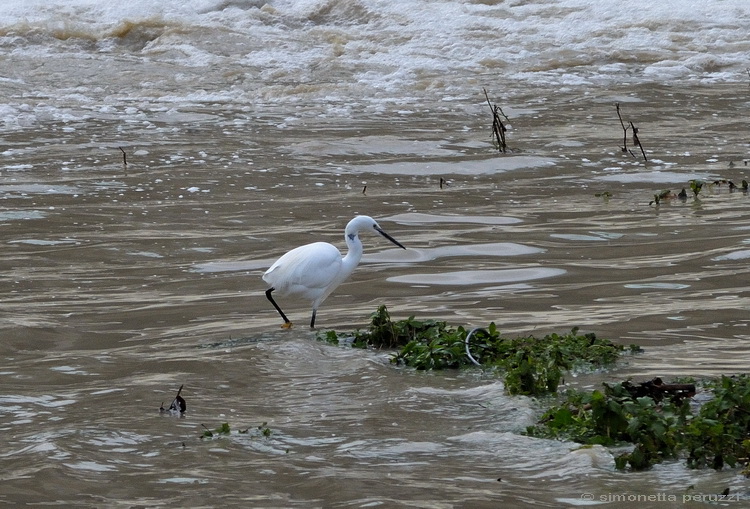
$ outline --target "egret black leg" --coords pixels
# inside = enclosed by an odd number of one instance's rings
[[[278,305],[273,298],[271,294],[275,289],[274,287],[270,288],[265,292],[268,299],[279,313],[283,319],[286,325],[287,324],[291,324],[291,323]]]
[[[315,321],[316,317],[316,309],[313,309],[312,314],[310,326],[310,328],[314,328]]]

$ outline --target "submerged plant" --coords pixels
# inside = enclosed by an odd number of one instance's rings
[[[689,180],[688,184],[696,200],[705,185],[709,189],[715,186],[727,185],[731,193],[737,190],[747,193],[750,188],[750,184],[743,178],[740,186],[736,185],[732,180],[722,178],[707,183],[698,179]],[[649,202],[649,206],[653,205],[658,207],[661,202],[677,198],[682,201],[687,200],[688,194],[684,186],[676,195],[669,190],[664,190],[659,193],[653,195],[654,199]]]
[[[211,438],[217,435],[228,435],[232,432],[229,425],[226,421],[218,427],[213,430],[210,429],[204,425],[200,425],[204,428],[204,431],[200,438]]]
[[[703,405],[697,416],[690,421],[686,427],[686,445],[688,465],[692,467],[710,466],[720,470],[725,464],[731,467],[741,464],[747,467],[750,463],[750,378],[746,374],[735,377],[723,377],[715,383],[712,389],[714,398]]]
[[[625,443],[635,444],[633,451],[616,456],[615,463],[618,470],[629,466],[635,470],[642,470],[669,457],[675,457],[677,450],[678,423],[683,422],[689,407],[687,401],[677,404],[665,402],[658,406],[651,397],[634,398],[621,384],[612,385],[604,384],[604,391],[596,390],[589,393],[569,392],[562,404],[550,408],[541,418],[538,425],[529,427],[526,432],[530,436],[573,440],[580,443],[610,446]]]
[[[654,204],[659,207],[660,202],[666,200],[674,198],[676,195],[670,190],[664,190],[659,193],[654,195],[654,199],[648,204],[650,205]]]
[[[511,394],[536,395],[555,392],[562,381],[565,372],[578,368],[588,369],[601,367],[613,364],[625,348],[608,340],[598,338],[593,334],[579,334],[577,327],[564,335],[552,334],[539,338],[532,336],[510,339],[501,337],[494,322],[473,334],[471,345],[467,345],[467,330],[462,327],[452,328],[443,321],[409,319],[393,321],[385,306],[380,306],[372,316],[368,330],[345,334],[330,331],[318,334],[318,338],[336,344],[347,341],[354,347],[393,348],[399,349],[391,358],[392,363],[411,367],[421,370],[469,367],[473,362],[467,354],[467,348],[471,348],[471,357],[484,367],[499,369],[504,372],[506,390]]]
[[[204,429],[203,433],[200,438],[203,439],[208,438],[212,438],[216,436],[229,435],[232,433],[230,426],[226,421],[213,430],[210,429],[204,425],[201,425]],[[270,437],[272,433],[271,429],[268,427],[266,422],[265,422],[258,426],[257,427],[258,433],[264,437]],[[250,434],[251,428],[237,430],[237,433],[242,434]]]
[[[703,186],[703,181],[699,180],[690,180],[689,183],[691,189],[696,197],[697,197],[701,190]]]

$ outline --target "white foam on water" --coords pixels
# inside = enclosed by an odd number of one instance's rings
[[[122,65],[129,71],[141,64],[151,65],[137,84],[115,70],[99,83],[86,72],[77,75],[65,72],[62,84],[53,74],[46,90],[39,87],[34,72],[2,73],[2,83],[24,95],[24,100],[0,107],[0,125],[17,128],[47,119],[72,122],[87,118],[82,105],[102,115],[116,115],[120,97],[129,97],[134,115],[148,116],[139,101],[184,104],[235,102],[246,104],[273,103],[319,99],[337,111],[346,111],[352,100],[412,103],[419,96],[456,101],[498,81],[578,86],[596,84],[675,80],[746,81],[750,4],[744,0],[712,0],[693,2],[631,0],[626,14],[606,3],[575,0],[540,2],[505,1],[490,5],[486,2],[407,0],[403,2],[347,0],[227,0],[102,2],[94,0],[7,0],[0,5],[0,49],[12,51],[15,64],[61,56],[107,70],[107,64]],[[233,77],[198,83],[196,78],[212,77],[219,68]],[[187,113],[174,110],[166,116],[180,122]],[[32,104],[34,96],[44,100],[44,104]]]

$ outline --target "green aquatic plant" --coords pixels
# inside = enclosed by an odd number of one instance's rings
[[[745,374],[735,377],[723,377],[712,385],[713,398],[702,406],[697,416],[689,421],[685,431],[688,466],[693,467],[710,466],[719,470],[725,465],[732,467],[742,464],[747,468],[750,463],[750,377]]]
[[[670,190],[664,190],[659,193],[654,195],[654,199],[648,204],[650,205],[654,204],[659,207],[660,202],[666,200],[674,198],[676,195]]]
[[[272,433],[271,429],[268,427],[266,422],[265,422],[260,425],[257,428],[262,436],[266,437],[270,437]],[[246,433],[249,430],[245,430]]]
[[[733,192],[738,190],[742,192],[748,192],[750,185],[747,180],[743,179],[740,186],[736,185],[733,181],[722,178],[707,183],[701,180],[693,179],[688,182],[690,188],[696,199],[705,186],[710,189],[714,186],[718,186],[727,185],[730,191]],[[653,195],[654,199],[649,202],[649,206],[653,205],[657,207],[663,202],[675,198],[685,201],[688,196],[686,189],[683,187],[679,193],[675,194],[669,190],[664,190],[659,193]]]
[[[416,320],[413,316],[403,320],[392,320],[385,306],[380,306],[373,315],[368,329],[347,334],[334,331],[318,333],[318,338],[333,344],[347,343],[354,347],[398,349],[391,357],[391,363],[423,370],[453,369],[471,366],[475,362],[488,369],[496,369],[503,372],[506,390],[511,394],[538,395],[556,391],[566,372],[575,369],[594,369],[613,364],[626,348],[605,339],[597,338],[595,334],[580,334],[576,327],[566,334],[550,334],[540,338],[532,336],[511,339],[502,337],[493,322],[485,329],[476,329],[468,346],[466,339],[469,331],[462,327],[450,327],[445,321],[429,320]]]
[[[725,466],[744,466],[747,475],[750,462],[750,377],[742,375],[737,377],[723,377],[710,387],[712,398],[694,414],[686,397],[664,398],[649,396],[635,396],[628,383],[603,385],[605,389],[588,392],[568,391],[560,403],[547,410],[536,425],[527,428],[526,434],[535,437],[570,440],[585,444],[598,444],[609,446],[632,444],[632,449],[615,457],[615,466],[620,469],[644,470],[667,459],[684,458],[689,468],[709,467],[719,470]]]
[[[611,446],[627,443],[635,444],[632,451],[621,454],[614,459],[617,469],[625,469],[628,465],[635,470],[642,470],[665,459],[676,457],[679,431],[678,423],[683,423],[690,405],[684,400],[678,404],[667,400],[657,405],[654,399],[646,396],[636,398],[621,384],[604,384],[604,391],[596,390],[588,393],[573,391],[566,394],[562,403],[547,410],[537,425],[528,427],[525,434],[536,437],[564,439],[586,444],[595,444]]]
[[[395,348],[402,347],[415,340],[419,339],[423,340],[427,338],[443,338],[451,332],[446,322],[431,320],[417,320],[412,317],[405,320],[393,321],[386,307],[381,305],[371,316],[371,321],[367,330],[362,331],[358,330],[350,333],[339,333],[332,330],[317,334],[318,339],[337,345],[343,342],[349,342],[353,347],[364,348]]]
[[[703,186],[703,181],[694,179],[695,180],[690,180],[689,183],[690,187],[693,192],[695,197],[697,197],[701,190]]]
[[[217,435],[228,435],[232,432],[229,425],[226,421],[218,427],[213,430],[210,429],[204,425],[200,425],[204,428],[204,431],[200,438],[211,438]]]

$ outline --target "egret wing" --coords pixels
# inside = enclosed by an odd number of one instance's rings
[[[340,269],[342,261],[341,253],[335,246],[322,242],[318,242],[295,248],[284,255],[271,266],[263,276],[264,281],[272,285],[280,294],[294,294],[303,297],[308,296],[315,298],[330,285],[335,281]]]

